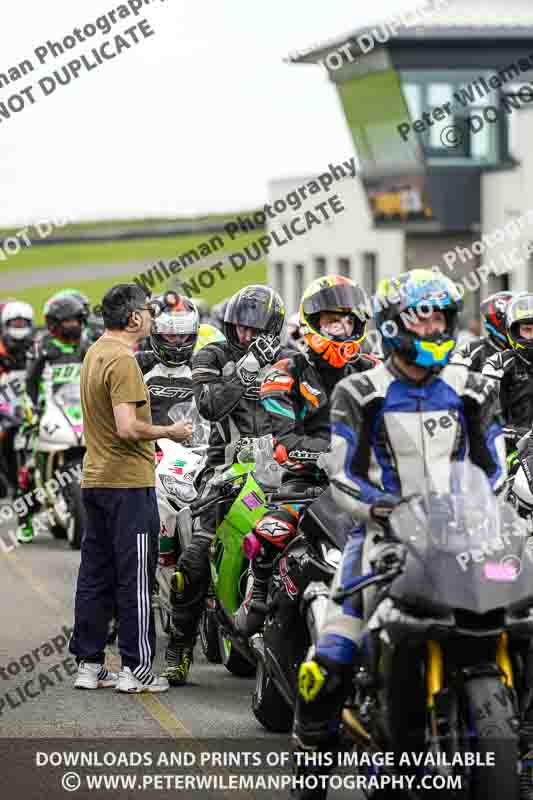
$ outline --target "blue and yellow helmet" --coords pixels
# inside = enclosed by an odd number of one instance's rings
[[[427,269],[416,269],[381,282],[374,301],[376,325],[383,338],[384,353],[398,352],[408,362],[429,369],[442,369],[447,363],[456,343],[458,314],[463,308],[462,294],[452,280],[440,273]],[[421,335],[409,328],[410,324],[423,320],[432,310],[439,310],[444,313],[446,320],[446,330],[428,335]]]

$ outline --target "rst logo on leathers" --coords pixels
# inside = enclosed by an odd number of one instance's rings
[[[174,398],[177,400],[185,400],[190,398],[193,394],[192,390],[188,388],[184,388],[168,386],[151,385],[147,386],[151,395],[158,397]]]
[[[440,429],[449,429],[458,419],[458,412],[452,409],[438,416],[425,418],[423,424],[425,429],[432,438],[437,435]]]

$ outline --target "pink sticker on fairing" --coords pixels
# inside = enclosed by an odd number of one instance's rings
[[[242,501],[250,511],[262,505],[262,501],[260,497],[253,491],[248,494],[242,498]]]
[[[80,434],[83,433],[83,424],[75,424],[71,426],[73,427],[73,429],[76,434]]]
[[[511,564],[489,562],[484,565],[484,575],[487,579],[495,581],[508,582],[516,580],[519,573],[516,567],[512,564]]]

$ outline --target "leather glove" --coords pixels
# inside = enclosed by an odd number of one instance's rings
[[[370,507],[370,515],[372,519],[383,527],[387,529],[389,517],[392,512],[401,501],[399,499],[392,496],[385,496]]]
[[[248,352],[253,354],[262,368],[275,362],[279,355],[281,348],[280,339],[272,334],[263,334],[254,339],[249,348]]]
[[[236,372],[242,384],[247,387],[252,386],[256,380],[261,367],[257,358],[254,353],[249,350],[239,361],[236,366]]]

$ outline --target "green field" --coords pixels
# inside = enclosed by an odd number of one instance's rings
[[[144,263],[147,268],[150,263],[159,259],[172,259],[211,240],[215,233],[202,233],[193,235],[159,238],[149,238],[124,241],[120,240],[101,243],[64,244],[24,247],[17,253],[0,262],[0,272],[58,268],[66,266],[81,266],[85,264]],[[232,240],[228,235],[222,236],[224,247],[216,251],[216,255],[223,252],[230,253],[241,249],[249,243],[265,233],[262,229],[251,233],[243,234]]]
[[[60,284],[53,282],[46,286],[30,286],[26,289],[13,291],[5,290],[0,293],[4,296],[12,296],[31,303],[36,311],[36,324],[42,324],[42,309],[45,302],[53,293],[67,286],[72,286],[86,293],[93,305],[100,304],[102,297],[111,286],[132,280],[161,259],[168,261],[210,240],[215,234],[204,234],[199,235],[129,241],[115,241],[107,243],[92,243],[36,246],[23,250],[0,265],[0,274],[8,271],[27,272],[70,267],[78,269],[86,265],[89,279],[91,265],[109,264],[109,277],[104,279],[88,280],[67,279]],[[219,302],[249,283],[266,283],[267,269],[265,261],[249,262],[241,271],[236,272],[230,267],[224,267],[224,280],[214,271],[215,281],[209,289],[202,289],[200,295],[211,305]],[[256,231],[252,234],[244,234],[232,240],[227,237],[223,238],[224,247],[213,251],[212,258],[217,261],[225,254],[240,251],[248,244],[263,235],[264,231]],[[169,280],[190,281],[203,267],[190,266]],[[113,266],[132,263],[131,274],[117,274]],[[165,290],[168,281],[157,283],[157,277],[151,292],[155,294]]]
[[[211,305],[219,302],[231,295],[247,284],[260,283],[265,284],[267,275],[266,262],[254,262],[237,273],[228,271],[228,278],[224,280],[218,279],[210,289],[203,290],[201,296]],[[66,283],[35,287],[15,293],[16,298],[30,303],[34,307],[36,315],[36,324],[43,324],[42,309],[47,299],[55,292],[65,288]],[[120,275],[104,280],[88,281],[84,282],[76,281],[71,288],[77,288],[88,296],[92,305],[99,305],[105,292],[117,283],[128,282],[128,276]],[[180,273],[180,278],[185,281],[189,277],[194,275],[194,269],[190,268]],[[154,287],[154,294],[165,290],[166,282]]]

